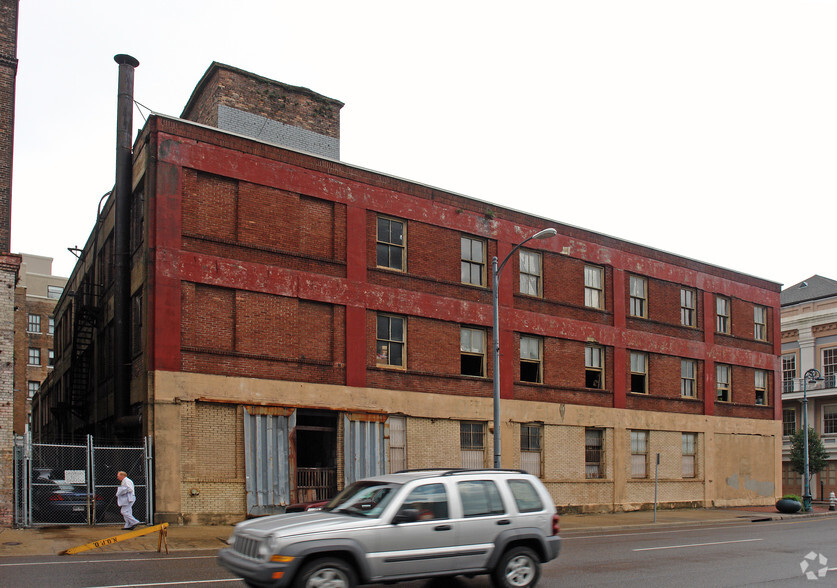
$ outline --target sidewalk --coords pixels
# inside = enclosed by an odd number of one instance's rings
[[[561,533],[566,535],[605,530],[622,530],[671,526],[724,524],[768,520],[791,520],[809,517],[836,516],[837,511],[829,511],[827,505],[815,504],[813,513],[781,514],[772,506],[760,506],[733,508],[658,510],[655,524],[653,511],[561,515]],[[58,555],[70,548],[113,537],[123,532],[120,526],[80,527],[67,526],[26,529],[0,529],[0,557],[43,555]],[[212,526],[169,526],[167,536],[169,552],[193,550],[216,550],[225,546],[226,539],[232,534],[233,525]],[[151,553],[158,551],[159,533],[155,532],[144,536],[134,538],[65,557],[72,558],[86,557],[104,552]],[[165,547],[160,555],[165,558]]]

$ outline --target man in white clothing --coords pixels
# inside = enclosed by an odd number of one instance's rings
[[[133,529],[141,522],[132,516],[132,506],[135,501],[134,484],[124,471],[120,471],[116,474],[120,484],[116,491],[117,503],[120,507],[120,510],[125,522],[124,529],[129,530]]]

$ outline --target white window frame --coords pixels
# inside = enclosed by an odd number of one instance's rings
[[[648,353],[636,351],[630,351],[629,354],[631,381],[629,387],[631,393],[643,394],[647,394],[649,389],[649,358]],[[633,375],[641,375],[643,378],[643,391],[638,391],[633,389]]]
[[[728,403],[732,401],[732,369],[730,365],[727,364],[715,363],[716,371],[716,401]],[[722,374],[725,376],[722,378]]]
[[[47,298],[52,299],[60,299],[64,289],[62,286],[48,285],[47,288]]]
[[[584,278],[585,290],[584,303],[586,307],[598,309],[603,309],[605,297],[604,294],[604,268],[600,266],[590,265],[584,265]]]
[[[797,357],[795,353],[787,353],[781,355],[782,369],[782,393],[790,393],[794,391],[795,385],[795,381],[797,377]]]
[[[585,345],[585,387],[593,389],[605,389],[605,372],[604,368],[605,358],[605,352],[604,348],[598,345]],[[599,386],[595,387],[587,386],[587,382],[588,372],[594,372],[598,373],[599,382]]]
[[[825,379],[824,386],[826,388],[833,388],[837,387],[837,346],[833,346],[829,347],[821,348],[821,369],[822,374]]]
[[[696,478],[698,474],[697,467],[697,449],[698,437],[697,433],[682,433],[681,440],[682,457],[681,458],[681,474],[682,478]]]
[[[731,314],[730,309],[731,301],[729,297],[718,295],[716,295],[716,332],[723,334],[730,334],[731,321],[730,318]]]
[[[696,327],[696,305],[697,295],[695,290],[691,288],[681,287],[680,298],[680,304],[681,326]]]
[[[696,360],[688,359],[681,359],[681,397],[686,398],[697,398],[697,364]]]
[[[543,383],[543,338],[538,336],[526,335],[520,335],[520,381],[531,383]],[[537,380],[523,380],[522,374],[524,364],[535,365],[537,370]]]
[[[629,275],[629,313],[631,317],[647,318],[648,314],[648,303],[647,299],[648,285],[647,279],[643,277],[634,275]]]
[[[648,479],[649,431],[645,430],[640,431],[630,430],[631,469],[630,476],[633,479]]]
[[[768,315],[766,307],[759,305],[754,305],[754,338],[759,341],[768,341],[768,333],[767,329],[768,325],[767,317]]]
[[[756,369],[754,373],[755,404],[759,406],[769,406],[768,385],[769,378],[766,370]],[[763,400],[760,403],[759,401],[760,392]]]
[[[486,347],[487,335],[485,330],[471,327],[460,327],[460,350],[461,356],[480,357],[480,374],[461,374],[471,377],[486,377]],[[475,345],[475,334],[480,336],[476,337],[481,345]]]
[[[519,251],[519,277],[520,293],[528,296],[539,297],[543,297],[543,264],[542,253],[535,251],[521,248]]]

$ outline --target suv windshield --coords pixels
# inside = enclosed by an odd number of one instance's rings
[[[358,481],[344,488],[323,510],[334,512],[340,512],[362,517],[377,518],[400,486],[396,484],[372,481]]]

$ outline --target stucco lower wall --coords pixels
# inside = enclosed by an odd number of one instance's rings
[[[501,405],[502,467],[520,468],[520,423],[542,423],[542,477],[558,508],[572,511],[631,510],[653,506],[655,487],[660,506],[723,506],[773,504],[781,490],[781,422],[568,405],[504,400]],[[493,400],[489,398],[457,397],[397,391],[156,371],[150,379],[152,403],[148,433],[155,439],[156,518],[171,522],[232,522],[243,519],[247,504],[243,438],[243,405],[259,405],[397,414],[406,416],[406,467],[461,467],[460,420],[487,422],[484,465],[489,468],[493,461]],[[601,428],[604,438],[603,479],[585,480],[585,428]],[[642,479],[631,478],[631,430],[649,431],[647,476]],[[683,477],[681,439],[684,432],[698,434],[695,477]],[[341,443],[337,459],[344,460]]]

